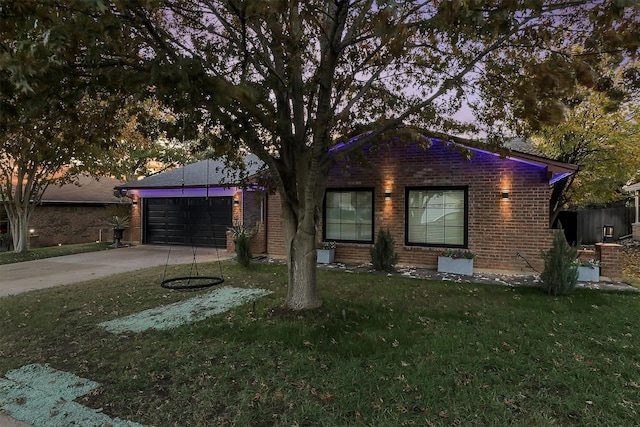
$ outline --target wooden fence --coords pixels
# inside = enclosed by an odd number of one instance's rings
[[[634,207],[619,207],[615,208],[594,209],[574,211],[564,211],[559,214],[558,220],[565,232],[568,242],[575,244],[592,244],[603,241],[603,227],[611,224],[614,228],[614,240],[618,240],[622,236],[630,235],[632,232],[632,224],[635,219],[635,212]]]

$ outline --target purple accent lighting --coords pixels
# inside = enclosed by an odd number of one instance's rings
[[[238,188],[234,187],[227,188],[215,187],[210,188],[177,188],[155,189],[134,189],[129,191],[133,194],[137,194],[139,197],[146,198],[158,198],[181,197],[215,197],[232,196],[238,192]]]
[[[554,184],[559,181],[573,174],[571,173],[573,172],[566,172],[566,173],[555,175],[553,176],[549,182],[550,184]]]

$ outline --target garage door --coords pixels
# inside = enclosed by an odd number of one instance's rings
[[[143,229],[144,243],[151,244],[186,245],[226,248],[226,231],[232,224],[232,197],[192,198],[184,198],[144,198]]]

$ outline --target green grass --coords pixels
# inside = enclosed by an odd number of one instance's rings
[[[89,243],[55,246],[39,248],[35,248],[25,253],[17,254],[11,251],[0,252],[0,265],[54,257],[82,253],[106,250],[112,245],[112,242],[102,242],[100,243]]]
[[[320,311],[294,314],[280,308],[286,292],[286,267],[254,264],[248,272],[231,263],[222,263],[227,285],[271,289],[274,293],[250,305],[178,329],[116,336],[103,331],[97,323],[196,295],[161,289],[162,268],[154,268],[85,283],[0,298],[0,375],[29,363],[45,363],[103,384],[102,388],[80,402],[114,416],[160,427],[218,425],[257,426],[325,425],[330,426],[373,425],[477,425],[576,426],[635,425],[640,419],[640,294],[579,290],[571,297],[551,298],[538,289],[456,284],[382,275],[318,271],[319,281],[325,304]],[[217,274],[218,264],[204,264],[201,274]],[[178,266],[169,274],[181,274]]]

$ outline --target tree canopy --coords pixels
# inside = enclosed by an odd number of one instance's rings
[[[114,32],[97,19],[99,10],[83,2],[3,1],[0,5],[0,198],[10,220],[15,252],[27,251],[29,217],[48,185],[69,182],[78,172],[91,171],[101,164],[106,152],[110,150],[121,121],[117,118],[126,95],[120,86],[126,75],[121,66],[115,67],[114,63],[123,64],[125,55],[110,58],[105,46],[127,53],[121,31]]]
[[[507,127],[523,127],[525,123],[535,128],[547,123],[559,123],[563,112],[562,104],[580,85],[606,94],[612,99],[620,95],[611,89],[611,70],[638,53],[639,19],[640,10],[634,2],[611,0],[589,1],[537,0],[452,1],[384,0],[166,0],[144,1],[122,0],[71,1],[78,9],[92,5],[96,8],[84,17],[96,34],[89,46],[91,65],[120,63],[124,69],[138,69],[147,78],[138,81],[138,90],[146,91],[151,85],[159,97],[180,113],[189,114],[191,126],[210,130],[211,144],[231,152],[245,146],[267,164],[282,201],[283,232],[289,269],[289,288],[286,305],[293,309],[315,308],[322,303],[315,284],[315,232],[328,172],[338,156],[349,155],[393,132],[404,132],[403,139],[429,144],[421,135],[440,137],[483,130],[496,142]],[[31,78],[23,66],[10,77],[15,87],[29,89]],[[455,114],[467,104],[474,114],[474,123],[455,121]],[[55,18],[61,34],[74,34],[74,27]],[[637,73],[627,74],[628,84],[637,84]],[[426,129],[417,135],[408,125]],[[8,2],[17,10],[17,2]]]
[[[197,140],[185,140],[179,120],[169,109],[165,108],[154,99],[136,100],[130,98],[116,114],[117,128],[114,133],[109,149],[103,152],[101,157],[91,165],[90,169],[93,174],[112,176],[127,182],[135,180],[139,177],[152,175],[166,169],[170,169],[187,163],[198,157],[194,152]]]
[[[621,189],[640,172],[640,105],[635,98],[610,111],[608,98],[600,94],[591,94],[567,111],[565,121],[556,126],[545,126],[533,136],[534,143],[548,157],[570,163],[582,165],[583,169],[579,174],[570,177],[557,201],[558,207],[576,207],[594,204],[606,204],[627,198],[628,194]]]

